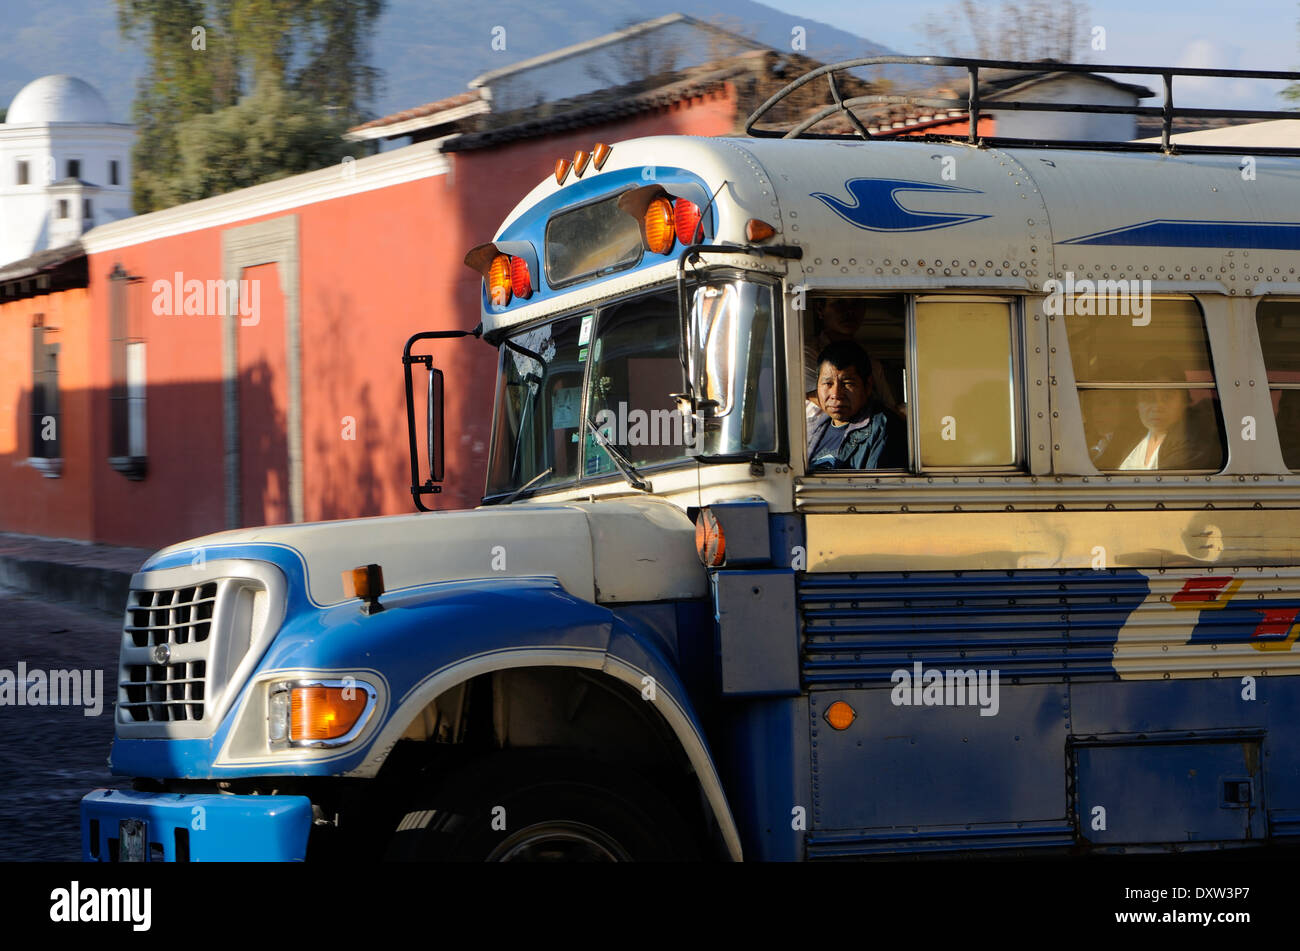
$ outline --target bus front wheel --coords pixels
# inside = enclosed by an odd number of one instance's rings
[[[512,751],[490,755],[416,796],[399,821],[386,857],[398,861],[587,862],[698,860],[681,816],[658,790],[629,772],[548,751]]]

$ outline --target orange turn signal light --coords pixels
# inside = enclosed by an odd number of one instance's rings
[[[825,714],[825,718],[831,727],[838,731],[846,730],[856,719],[856,713],[849,704],[841,700],[837,700],[830,705]]]
[[[674,242],[674,211],[671,203],[667,198],[659,197],[649,203],[643,218],[647,248],[654,253],[666,254],[672,249]]]
[[[596,143],[593,149],[592,154],[593,165],[596,170],[600,170],[607,160],[611,152],[611,147],[604,143]]]
[[[573,170],[576,176],[581,177],[583,174],[591,157],[590,153],[583,150],[577,150],[574,155],[573,162]]]
[[[556,161],[554,172],[557,184],[563,184],[570,168],[570,164],[568,160],[561,158]]]
[[[764,240],[771,237],[775,234],[775,230],[772,225],[759,219],[750,218],[746,224],[745,232],[747,239],[752,242]]]
[[[379,564],[370,564],[341,572],[345,596],[349,598],[359,598],[366,602],[362,607],[363,613],[370,614],[383,609],[379,602],[379,597],[385,592],[382,569]]]
[[[293,688],[290,700],[290,741],[330,740],[340,738],[351,731],[364,712],[368,703],[368,693],[356,686],[306,686]]]
[[[493,258],[488,275],[488,282],[489,298],[494,305],[500,307],[509,304],[512,296],[512,279],[509,255],[499,254]]]
[[[700,511],[696,520],[695,532],[697,553],[702,563],[707,567],[718,567],[725,563],[725,536],[722,527],[715,514],[707,507]]]

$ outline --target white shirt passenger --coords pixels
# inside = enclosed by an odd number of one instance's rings
[[[1146,457],[1151,443],[1152,435],[1149,431],[1146,436],[1141,440],[1121,463],[1118,468],[1122,470],[1154,470],[1159,468],[1159,451],[1160,445],[1163,441],[1163,436],[1159,437],[1155,450],[1148,462]]]

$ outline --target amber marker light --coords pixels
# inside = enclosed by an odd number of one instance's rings
[[[596,143],[592,152],[592,157],[593,165],[596,170],[600,170],[607,160],[611,152],[611,147],[604,143]]]
[[[352,730],[366,709],[369,699],[367,692],[354,685],[350,686],[302,686],[291,689],[289,739],[293,742],[331,740],[344,736]]]
[[[556,161],[554,172],[557,184],[563,184],[570,168],[570,164],[568,160],[561,158]]]
[[[710,509],[705,508],[700,511],[696,521],[696,548],[701,562],[707,567],[719,567],[725,562],[725,536],[717,517]]]
[[[591,154],[583,150],[576,150],[573,159],[573,170],[576,176],[581,177],[585,171],[588,164],[591,158]]]
[[[385,592],[382,569],[377,563],[342,571],[342,579],[345,596],[349,598],[360,598],[364,603],[361,610],[368,615],[383,610],[378,598]]]
[[[856,718],[855,712],[849,704],[841,700],[837,700],[830,705],[825,714],[825,718],[831,727],[839,731],[845,730],[853,723]]]
[[[499,254],[492,261],[488,275],[489,298],[495,306],[503,307],[509,304],[512,296],[512,287],[510,261],[509,255]]]
[[[650,202],[643,217],[646,243],[648,249],[654,253],[666,254],[672,249],[674,241],[673,210],[671,203],[667,198],[659,197]]]
[[[759,219],[749,219],[746,225],[745,231],[747,239],[752,242],[765,240],[771,237],[775,234],[775,229],[769,224]]]

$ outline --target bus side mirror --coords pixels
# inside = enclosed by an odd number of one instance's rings
[[[443,373],[440,369],[429,367],[426,407],[427,431],[427,456],[431,483],[441,483],[444,479],[444,408]]]

